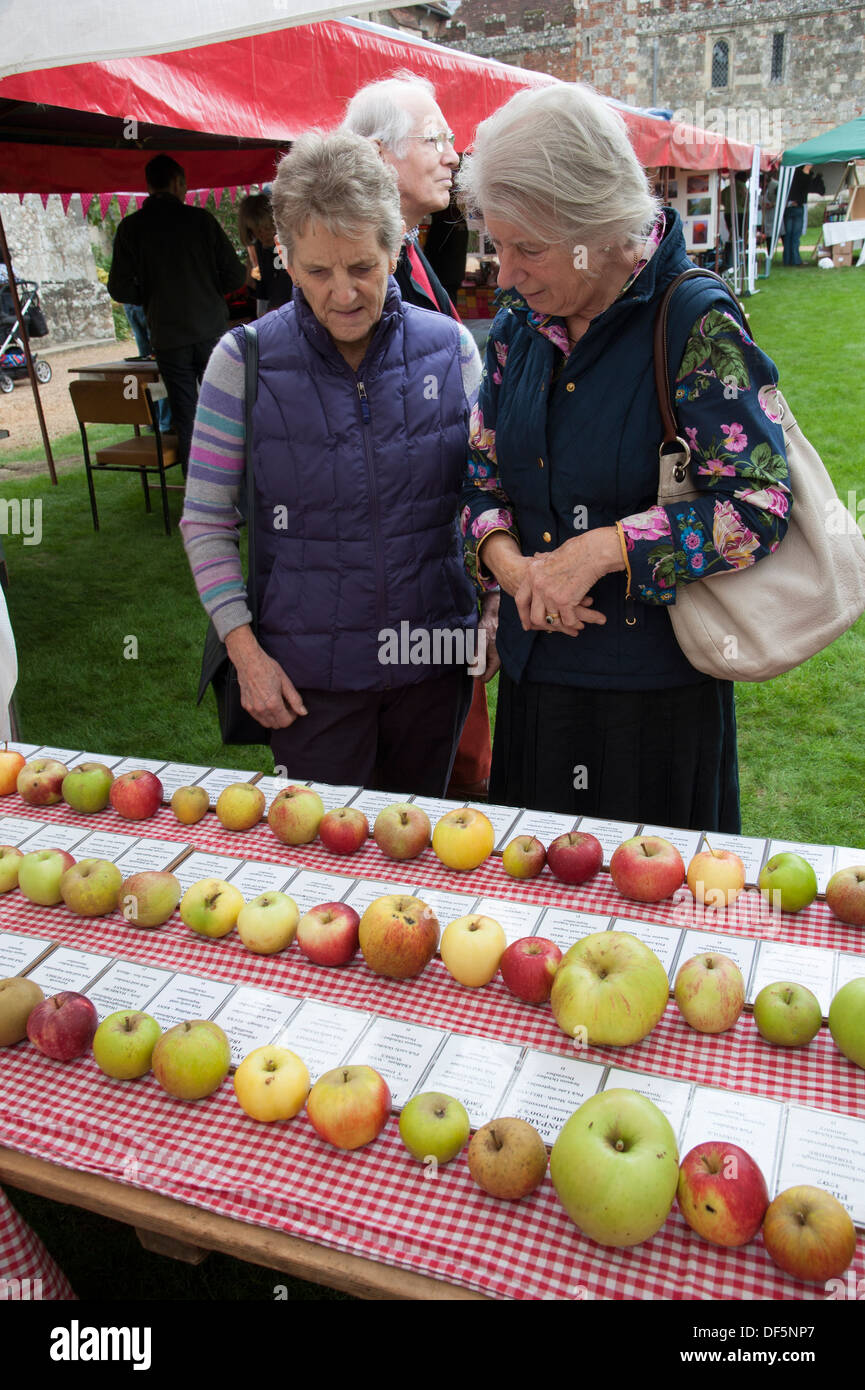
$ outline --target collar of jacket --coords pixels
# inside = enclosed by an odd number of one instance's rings
[[[300,287],[295,284],[292,296],[297,321],[300,331],[313,348],[324,358],[345,366],[345,360],[335,345],[331,336],[312,311]],[[382,352],[399,322],[404,316],[404,306],[399,287],[390,275],[381,316],[377,323],[363,360],[364,365]]]
[[[680,216],[674,208],[663,208],[666,226],[663,238],[652,256],[633,281],[602,314],[591,322],[598,323],[622,311],[622,306],[651,301],[660,280],[670,277],[665,273],[670,263],[685,254],[684,238]],[[554,316],[543,315],[531,310],[523,297],[512,289],[498,291],[494,301],[496,310],[506,308],[519,317],[531,328],[560,346],[562,338],[567,342],[567,334],[563,319]]]

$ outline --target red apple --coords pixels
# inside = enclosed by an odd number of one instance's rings
[[[328,811],[322,819],[318,831],[321,842],[330,852],[343,855],[355,853],[364,845],[369,835],[369,825],[366,816],[357,808],[344,807]]]
[[[510,876],[519,879],[529,879],[538,876],[542,871],[546,862],[546,851],[543,844],[538,838],[528,835],[519,835],[509,842],[502,854],[502,866]]]
[[[27,1018],[27,1037],[47,1057],[60,1061],[67,1061],[82,1055],[89,1050],[98,1024],[98,1015],[95,1007],[85,995],[69,991],[64,991],[37,1004]]]
[[[135,769],[113,780],[110,791],[110,803],[121,817],[131,820],[142,820],[154,816],[161,807],[163,799],[163,786],[158,777],[151,772],[143,769]]]
[[[429,844],[431,836],[431,825],[428,817],[421,807],[407,802],[393,805],[380,811],[374,823],[373,836],[378,847],[385,856],[396,861],[404,861],[419,856]]]
[[[3,747],[0,751],[0,796],[5,796],[17,791],[17,777],[26,764],[26,760],[22,754],[16,750]]]
[[[56,760],[47,758],[37,758],[26,764],[19,772],[16,784],[18,793],[27,804],[33,806],[53,805],[62,801],[62,782],[68,771],[64,765]]]
[[[677,1193],[679,1207],[688,1225],[712,1244],[729,1247],[744,1245],[754,1238],[760,1228],[769,1203],[767,1185],[761,1169],[750,1155],[739,1147],[725,1141],[711,1140],[699,1144],[690,1150],[680,1165]]]
[[[312,908],[302,916],[298,924],[296,936],[298,947],[308,960],[316,964],[334,966],[345,964],[354,956],[358,948],[360,917],[356,910],[342,902],[330,902]]]
[[[397,894],[374,899],[361,918],[359,928],[359,944],[366,963],[376,973],[390,978],[405,979],[418,975],[434,956],[439,940],[439,924],[433,911],[418,898]]]
[[[268,812],[268,825],[275,836],[282,844],[299,845],[311,843],[315,838],[324,815],[324,807],[320,796],[311,788],[301,785],[290,785],[278,793],[271,803]]]
[[[850,1215],[838,1200],[825,1190],[811,1185],[802,1185],[787,1189],[774,1198],[768,1209],[763,1224],[763,1238],[766,1249],[777,1266],[785,1272],[798,1279],[823,1283],[844,1273],[853,1261],[856,1250],[856,1232]]]
[[[307,1098],[307,1115],[314,1129],[320,1137],[340,1149],[353,1150],[368,1144],[380,1134],[389,1117],[392,1103],[389,1087],[383,1077],[372,1068],[364,1065],[350,1065],[337,1068],[326,1073],[313,1085]]]
[[[573,831],[556,838],[550,845],[547,851],[547,863],[553,875],[561,881],[571,885],[581,885],[601,869],[603,861],[603,849],[598,839],[592,834]]]
[[[843,923],[859,927],[865,926],[865,864],[839,869],[830,878],[825,889],[825,900],[834,915]]]
[[[499,965],[502,978],[509,991],[524,1002],[542,1003],[549,999],[555,974],[563,953],[556,944],[547,939],[531,936],[514,942],[506,948]]]
[[[610,865],[610,874],[617,889],[624,897],[641,902],[659,902],[671,896],[682,884],[685,878],[685,867],[679,851],[667,840],[657,836],[636,836],[623,841],[613,853]]]
[[[74,857],[65,850],[47,848],[26,853],[18,865],[18,886],[24,897],[41,906],[56,906],[62,901],[61,880],[66,871],[75,864]]]

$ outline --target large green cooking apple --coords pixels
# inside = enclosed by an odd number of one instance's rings
[[[655,953],[644,943],[628,932],[603,931],[584,937],[567,951],[554,977],[551,995],[551,1007],[558,1026],[571,1037],[583,1037],[589,1044],[625,1046],[638,1042],[650,1032],[663,1015],[668,1001],[669,983],[666,971]]]
[[[549,1172],[556,1192],[567,1213],[582,1232],[602,1245],[621,1247],[636,1245],[651,1238],[665,1222],[675,1198],[679,1173],[676,1137],[668,1120],[653,1102],[631,1089],[614,1088],[591,1097],[567,1120],[552,1149]]]
[[[850,980],[837,991],[830,1004],[828,1022],[831,1035],[842,1054],[857,1065],[865,1069],[865,977],[858,977]]]

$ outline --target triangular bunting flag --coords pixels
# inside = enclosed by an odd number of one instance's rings
[[[44,208],[47,210],[48,202],[50,195],[49,193],[40,193],[39,196],[42,202]]]
[[[134,195],[127,193],[122,194],[116,194],[120,211],[121,217],[126,216],[130,202],[133,201]]]
[[[81,200],[82,212],[85,218],[87,215],[95,194],[91,192],[82,192],[80,195]]]
[[[64,214],[68,214],[69,205],[71,200],[75,195],[71,193],[61,193],[60,195],[61,203],[63,208]]]
[[[101,192],[98,196],[101,213],[103,221],[107,213],[110,204],[114,196],[114,194],[110,192]]]

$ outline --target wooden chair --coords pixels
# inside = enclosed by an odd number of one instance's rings
[[[103,379],[83,379],[70,383],[70,392],[81,433],[94,528],[98,531],[99,525],[93,479],[94,471],[138,471],[141,477],[147,512],[152,511],[148,475],[158,474],[166,535],[171,534],[165,469],[179,464],[177,435],[162,435],[157,424],[149,388],[136,380],[134,394],[130,394],[130,377],[120,375]],[[95,469],[86,433],[86,424],[128,424],[134,427],[134,435],[127,439],[95,450]],[[152,428],[152,433],[141,434],[141,426]]]

